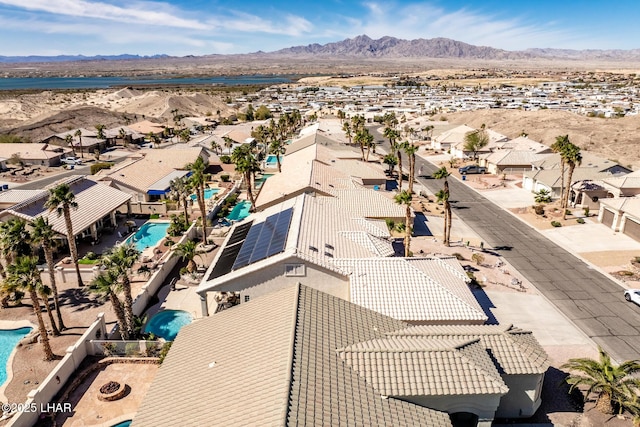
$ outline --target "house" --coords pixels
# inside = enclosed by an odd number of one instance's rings
[[[55,211],[51,212],[44,206],[49,197],[49,189],[63,183],[68,184],[79,208],[70,210],[74,237],[81,239],[85,238],[91,241],[97,241],[101,230],[105,227],[116,227],[116,211],[122,210],[127,211],[131,195],[109,186],[89,179],[84,176],[75,175],[54,183],[42,190],[30,190],[34,193],[30,197],[24,192],[29,190],[10,190],[2,194],[2,201],[8,201],[14,191],[16,191],[16,198],[21,198],[22,200],[0,212],[0,221],[6,221],[12,217],[21,218],[30,222],[41,216],[46,218],[54,231],[66,237],[67,233],[65,219]]]
[[[209,306],[216,307],[215,298],[221,293],[237,293],[242,303],[294,283],[301,283],[353,302],[387,315],[416,324],[483,324],[488,318],[468,287],[469,278],[455,258],[396,258],[387,227],[383,220],[362,216],[343,203],[342,198],[301,195],[260,212],[245,221],[234,225],[197,290],[201,297],[204,316],[213,311]]]
[[[127,126],[130,130],[139,134],[146,135],[152,134],[156,136],[161,136],[171,127],[157,123],[145,120],[138,122],[134,123]]]
[[[488,173],[499,175],[505,173],[514,173],[527,171],[531,171],[535,162],[549,154],[542,154],[529,151],[517,150],[498,150],[482,156],[479,162],[481,166],[485,166]]]
[[[108,143],[107,139],[97,139],[97,130],[91,130],[84,128],[79,128],[52,135],[46,138],[41,142],[45,144],[49,144],[67,148],[72,148],[76,155],[92,154],[96,149],[102,151],[107,147]],[[80,132],[80,136],[76,134]]]
[[[465,148],[466,142],[466,137],[468,133],[462,136],[462,140],[456,143],[452,143],[450,148],[452,156],[461,159],[466,159],[471,158],[475,155],[476,156],[485,155],[495,150],[510,139],[506,136],[490,129],[484,129],[485,132],[488,139],[487,145],[481,148],[475,153]],[[476,130],[472,131],[476,133]]]
[[[598,220],[615,231],[618,231],[640,242],[640,196],[633,197],[606,198],[600,200],[600,208],[598,216]]]
[[[454,146],[464,141],[464,138],[467,133],[477,130],[466,125],[462,125],[446,131],[432,139],[431,144],[431,148],[435,150],[448,151]]]
[[[137,427],[161,425],[210,425],[213,419],[218,425],[309,425],[424,426],[444,427],[456,425],[489,427],[496,415],[528,416],[540,403],[540,390],[548,362],[546,355],[531,334],[509,326],[409,326],[405,323],[301,284],[292,284],[277,291],[215,314],[186,326],[181,330],[136,414],[132,426]]]
[[[12,143],[10,144],[0,144],[0,157],[6,159],[5,163],[20,162],[24,165],[52,166],[56,166],[60,165],[60,159],[72,153],[71,149],[47,144],[33,143]]]

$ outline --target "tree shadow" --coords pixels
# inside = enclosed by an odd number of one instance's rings
[[[428,223],[427,225],[428,220],[424,213],[420,212],[416,212],[414,221],[413,234],[415,236],[433,236],[433,234],[429,228]]]
[[[59,298],[61,306],[68,305],[74,307],[74,311],[83,311],[90,308],[101,307],[104,303],[100,296],[91,293],[84,289],[78,288],[70,288],[59,294]]]
[[[497,246],[493,247],[493,250],[496,251],[511,251],[513,248],[513,246],[503,245],[499,246]]]

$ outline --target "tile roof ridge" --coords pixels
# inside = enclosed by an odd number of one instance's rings
[[[500,375],[499,371],[498,371],[494,361],[491,361],[491,365],[496,369],[495,373],[490,372],[485,369],[469,356],[461,351],[457,351],[459,357],[474,367],[477,372],[484,374],[485,378],[493,383],[495,387],[503,391],[504,395],[510,390]],[[482,351],[485,352],[486,356],[489,357],[487,350],[484,344],[480,339],[476,339],[478,340],[472,343],[468,343],[463,347],[477,346],[481,347]],[[461,347],[455,350],[461,350],[464,348]]]
[[[291,333],[290,350],[287,356],[287,367],[286,390],[285,397],[287,403],[284,405],[283,424],[286,425],[290,409],[290,403],[292,401],[293,375],[294,375],[293,371],[295,351],[295,342],[298,325],[298,321],[300,305],[300,292],[302,284],[299,281],[295,286],[295,298],[294,296],[295,306],[293,310],[293,315]]]

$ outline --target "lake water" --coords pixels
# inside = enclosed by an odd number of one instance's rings
[[[249,75],[241,76],[221,76],[190,78],[160,78],[152,76],[144,77],[70,77],[32,78],[0,78],[0,90],[33,89],[98,89],[119,86],[162,85],[221,85],[225,86],[263,84],[269,85],[289,82],[293,79],[283,76]]]

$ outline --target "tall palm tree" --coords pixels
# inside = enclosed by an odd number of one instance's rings
[[[403,142],[396,142],[395,146],[396,156],[398,160],[399,176],[399,187],[400,191],[402,191],[403,179],[403,171],[402,152],[405,151],[405,148],[408,144],[407,140]]]
[[[207,221],[206,208],[204,194],[205,185],[209,178],[208,174],[205,173],[206,169],[208,166],[205,162],[203,157],[199,156],[195,162],[187,165],[187,169],[191,170],[190,182],[191,186],[195,191],[198,204],[201,216],[202,234],[202,241],[206,246],[207,230]]]
[[[78,142],[80,150],[81,156],[83,159],[83,154],[82,137],[82,133],[81,129],[77,129],[74,134],[74,136],[78,137]]]
[[[83,282],[80,274],[78,260],[78,253],[71,218],[71,209],[77,209],[78,205],[75,200],[75,196],[68,184],[62,183],[53,188],[49,189],[49,197],[44,206],[51,212],[56,211],[59,216],[64,216],[67,233],[67,238],[71,256],[75,266],[77,276],[78,286],[83,286]]]
[[[139,259],[140,253],[132,243],[128,243],[114,246],[102,256],[101,263],[104,266],[117,277],[122,287],[124,294],[124,309],[126,324],[126,328],[124,331],[124,340],[132,336],[134,323],[133,302],[130,280],[129,276],[134,263]]]
[[[51,348],[47,331],[44,321],[38,295],[38,291],[42,284],[40,276],[40,272],[37,267],[38,263],[37,257],[33,256],[19,256],[15,261],[7,267],[8,275],[8,280],[12,285],[28,294],[32,302],[33,309],[37,319],[40,336],[40,341],[43,347],[46,361],[54,360],[55,356]]]
[[[210,147],[214,152],[216,155],[220,155],[221,145],[214,140],[212,140],[211,143]]]
[[[563,213],[563,219],[566,219],[566,211],[569,205],[569,195],[571,190],[572,178],[576,166],[580,165],[582,161],[582,156],[579,147],[571,143],[569,143],[564,149],[561,154],[565,162],[568,166],[568,170],[566,186],[566,190],[563,201],[562,205]]]
[[[342,128],[342,129],[345,133],[345,135],[348,139],[349,144],[353,143],[352,142],[352,138],[353,134],[352,135],[352,130],[350,122],[344,122]]]
[[[52,336],[60,336],[60,331],[57,326],[53,315],[51,307],[49,303],[49,299],[52,293],[52,289],[45,285],[41,284],[37,290],[39,295],[42,299],[44,303],[45,309],[49,318],[52,330]]]
[[[124,128],[120,128],[118,132],[119,139],[120,138],[123,142],[123,146],[127,147],[127,143],[126,140],[127,134]]]
[[[388,166],[388,172],[390,176],[392,176],[395,170],[395,166],[397,165],[398,161],[397,157],[393,154],[386,154],[383,159],[383,163],[387,164]]]
[[[112,305],[117,321],[118,326],[124,340],[128,329],[123,305],[117,295],[121,291],[122,287],[115,272],[108,270],[101,273],[92,280],[89,290],[104,297],[109,299]]]
[[[613,365],[610,356],[599,346],[599,356],[598,360],[587,358],[579,358],[571,359],[560,367],[573,372],[566,378],[566,382],[570,385],[569,394],[578,386],[587,386],[588,388],[585,394],[585,399],[593,393],[597,395],[595,408],[606,414],[614,414],[614,404],[622,408],[626,401],[637,401],[637,394],[640,390],[640,380],[634,376],[640,372],[640,360],[634,360],[626,361],[619,365]]]
[[[174,179],[170,181],[170,194],[172,199],[178,201],[178,208],[182,204],[184,211],[185,218],[188,227],[189,223],[188,218],[189,218],[188,211],[188,201],[193,191],[190,179],[186,177],[180,177]]]
[[[60,330],[66,329],[63,320],[60,308],[58,291],[55,276],[55,267],[53,255],[53,248],[55,244],[55,240],[54,237],[56,234],[46,218],[39,216],[31,223],[32,227],[31,240],[33,244],[41,246],[43,250],[48,269],[50,284],[53,296],[55,310],[57,311],[58,326]]]
[[[26,221],[19,218],[13,218],[8,221],[0,224],[0,244],[3,256],[8,264],[12,263],[17,256],[26,255],[31,255],[31,248],[29,244],[30,235],[26,227]]]
[[[276,139],[271,142],[269,146],[269,153],[275,155],[276,157],[278,172],[281,172],[281,161],[280,157],[285,154],[286,150],[286,146],[282,140]]]
[[[223,136],[224,144],[225,147],[228,148],[229,152],[229,156],[231,153],[231,148],[232,148],[234,144],[234,140],[229,137],[225,136]]]
[[[411,217],[411,207],[412,197],[411,193],[406,190],[403,190],[394,197],[395,202],[401,205],[405,205],[405,226],[404,249],[404,256],[409,258],[410,254],[410,247],[411,225],[410,221]]]
[[[418,150],[418,146],[414,144],[406,144],[404,148],[405,153],[406,153],[409,160],[409,168],[408,187],[409,193],[413,195],[413,189],[415,170],[416,155],[415,154]]]
[[[254,198],[252,192],[252,188],[251,177],[253,173],[261,171],[260,170],[259,164],[251,152],[248,146],[243,145],[235,148],[232,154],[232,160],[235,164],[235,170],[243,174],[244,177],[247,184],[247,193],[251,206],[251,211],[253,211],[255,206]]]
[[[395,142],[399,139],[400,135],[396,129],[390,127],[386,127],[384,130],[384,136],[389,139],[390,146],[394,146]]]
[[[557,136],[555,141],[550,147],[554,153],[560,154],[561,178],[561,193],[560,197],[561,203],[561,207],[564,203],[565,189],[565,178],[566,164],[564,156],[562,154],[567,146],[570,142],[568,135],[561,135]]]
[[[449,187],[447,177],[450,175],[446,168],[447,167],[443,167],[434,172],[433,177],[436,179],[444,179],[444,185],[443,189],[436,194],[436,198],[443,203],[444,211],[444,231],[443,242],[445,246],[450,246],[450,232],[452,223],[452,219],[451,208],[449,199],[450,195]]]
[[[65,141],[67,145],[68,146],[73,148],[73,136],[71,134],[67,134],[65,137]],[[75,150],[74,153],[75,155]]]
[[[105,136],[104,131],[106,127],[104,124],[96,124],[95,127],[97,131],[97,139],[106,139]]]

